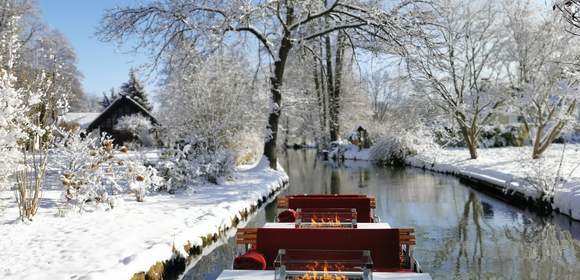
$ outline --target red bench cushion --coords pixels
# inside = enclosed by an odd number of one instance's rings
[[[234,263],[234,269],[245,270],[265,270],[267,266],[265,257],[259,252],[254,249],[252,249],[244,254],[235,258]]]
[[[298,217],[298,213],[294,210],[292,209],[288,209],[283,211],[278,214],[278,222],[285,223],[295,222]]]

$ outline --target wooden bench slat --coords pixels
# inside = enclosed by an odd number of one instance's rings
[[[239,233],[241,232],[242,233],[257,233],[258,230],[255,228],[240,228],[236,231]]]
[[[277,199],[277,208],[283,209],[281,208],[288,208],[289,202],[288,203],[288,198],[284,197],[280,197],[278,198]]]

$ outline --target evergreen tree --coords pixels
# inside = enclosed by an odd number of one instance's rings
[[[105,109],[111,105],[119,96],[115,91],[114,87],[113,89],[112,87],[111,89],[108,97],[104,91],[103,94],[103,98],[100,102],[100,103],[104,110]]]
[[[121,94],[129,97],[141,105],[148,110],[151,111],[153,108],[149,102],[143,86],[136,76],[135,70],[131,69],[129,73],[129,81],[123,84],[121,88]]]

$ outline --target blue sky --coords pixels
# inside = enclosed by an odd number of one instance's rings
[[[105,10],[122,4],[136,2],[131,0],[39,0],[42,16],[47,25],[60,31],[69,39],[78,56],[78,67],[84,76],[83,86],[86,93],[92,95],[101,95],[103,91],[107,91],[112,87],[118,88],[122,83],[128,79],[128,72],[130,67],[136,67],[148,61],[144,54],[127,53],[128,47],[120,50],[112,43],[102,43],[96,38],[95,33]],[[148,85],[146,89],[151,89],[152,85]]]

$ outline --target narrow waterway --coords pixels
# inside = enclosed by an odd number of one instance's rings
[[[416,229],[417,245],[414,250],[414,254],[426,272],[430,273],[434,279],[580,279],[580,223],[559,215],[552,218],[541,218],[534,214],[518,209],[472,189],[453,177],[411,168],[395,168],[377,167],[367,162],[357,161],[347,161],[337,166],[318,160],[314,150],[291,150],[282,154],[280,160],[291,180],[285,194],[308,193],[331,193],[336,194],[363,193],[376,197],[377,205],[375,212],[383,221],[387,221],[394,227],[411,227]],[[223,269],[231,268],[233,259],[240,249],[235,246],[234,240],[230,239],[198,263],[195,267],[188,271],[184,279],[215,279]],[[274,221],[277,210],[273,202],[257,214],[247,227],[256,227],[268,221]]]

